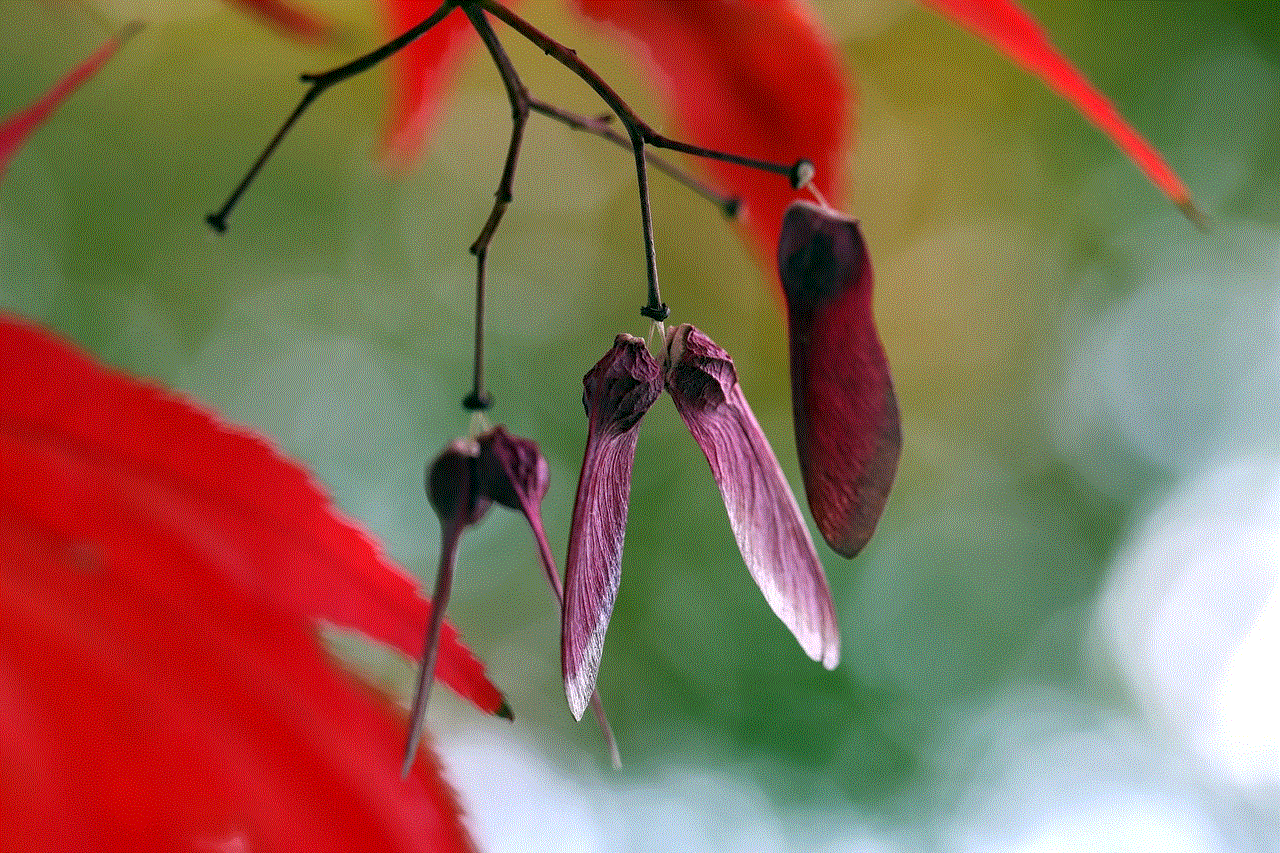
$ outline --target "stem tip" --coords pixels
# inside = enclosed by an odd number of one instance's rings
[[[816,170],[814,165],[809,159],[801,159],[796,161],[790,169],[788,173],[792,188],[796,190],[802,189],[810,183],[814,178],[816,174]]]

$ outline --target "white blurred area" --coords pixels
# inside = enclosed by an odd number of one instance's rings
[[[545,754],[515,734],[498,742],[486,728],[474,727],[451,733],[437,741],[450,781],[458,788],[471,829],[480,848],[491,853],[640,853],[646,851],[669,853],[810,851],[821,853],[889,853],[902,848],[877,839],[867,820],[852,810],[833,810],[829,804],[816,811],[780,811],[757,785],[734,771],[671,767],[650,775],[638,777],[601,768],[593,757],[584,756],[570,769]]]
[[[1147,519],[1117,563],[1115,573],[1099,610],[1100,633],[1144,709],[1178,735],[1217,772],[1248,795],[1270,799],[1273,810],[1280,790],[1280,456],[1227,460],[1186,481]]]
[[[1280,241],[1274,231],[1232,223],[1217,223],[1220,232],[1186,240],[1185,223],[1171,222],[1141,231],[1145,244],[1127,253],[1127,260],[1144,273],[1135,290],[1096,320],[1077,322],[1085,327],[1068,329],[1064,336],[1080,349],[1069,368],[1056,412],[1055,439],[1060,449],[1097,489],[1117,499],[1134,499],[1133,484],[1152,471],[1180,480],[1234,458],[1280,452]]]
[[[553,757],[515,731],[496,737],[491,728],[475,725],[447,732],[437,743],[480,848],[493,853],[713,853],[838,853],[1225,853],[1278,851],[1280,840],[1260,833],[1258,815],[1203,778],[1193,758],[1169,746],[1139,722],[1061,691],[1024,688],[962,718],[948,731],[930,776],[904,795],[898,815],[869,814],[848,801],[786,807],[773,802],[740,768],[667,768],[641,775],[611,773],[588,755],[567,761],[563,753]]]
[[[1224,236],[1211,236],[1146,260],[1147,275],[1136,291],[1098,319],[1072,369],[1061,405],[1058,440],[1079,468],[1102,491],[1152,507],[1133,521],[1128,543],[1117,556],[1098,610],[1098,640],[1151,721],[1168,728],[1222,777],[1246,793],[1269,800],[1273,811],[1280,791],[1280,243],[1273,232],[1223,224]],[[1138,472],[1168,484],[1161,497],[1131,493]]]
[[[939,849],[969,853],[1112,853],[1215,853],[1256,849],[1232,806],[1218,807],[1199,782],[1194,767],[1177,750],[1168,750],[1138,721],[1062,690],[1024,688],[973,717],[953,734],[952,762],[947,769],[956,781],[957,801],[943,805],[939,834],[945,840]]]
[[[1138,506],[1096,609],[1095,650],[1135,702],[1143,724],[1166,741],[1169,752],[1186,750],[1192,775],[1260,831],[1227,849],[1280,849],[1280,242],[1273,230],[1219,222],[1214,234],[1193,242],[1170,240],[1135,252],[1147,274],[1135,292],[1098,318],[1071,370],[1061,402],[1057,436],[1060,446],[1098,490]]]

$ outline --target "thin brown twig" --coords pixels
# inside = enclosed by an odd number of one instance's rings
[[[669,310],[661,300],[647,183],[645,145],[651,145],[697,156],[725,161],[787,176],[795,187],[803,186],[812,176],[812,165],[806,161],[789,164],[780,164],[712,150],[671,139],[656,132],[636,114],[621,96],[574,52],[545,34],[496,0],[473,0],[483,9],[502,21],[586,82],[617,116],[626,130],[635,157],[648,287],[648,300],[640,314],[660,322],[667,318]]]
[[[610,114],[599,118],[574,113],[531,97],[529,104],[531,110],[557,121],[570,128],[595,135],[628,150],[632,148],[631,141],[609,127]],[[654,152],[646,149],[645,156],[650,166],[667,175],[720,209],[723,214],[735,219],[740,210],[741,200],[735,196],[725,196],[710,186]]]
[[[508,96],[512,117],[512,128],[505,163],[496,193],[494,205],[486,222],[470,249],[477,261],[475,334],[472,391],[463,401],[464,407],[473,410],[488,409],[492,404],[492,397],[485,389],[483,379],[483,325],[486,267],[488,246],[513,196],[513,183],[524,132],[530,109],[529,94],[482,10],[467,4],[463,10],[488,51],[498,71]]]
[[[444,0],[438,9],[421,22],[380,47],[350,62],[322,73],[300,75],[300,81],[312,84],[292,112],[286,119],[219,210],[206,216],[207,225],[219,233],[226,232],[227,218],[245,192],[296,122],[311,104],[330,87],[370,69],[414,41],[445,18],[462,0]]]

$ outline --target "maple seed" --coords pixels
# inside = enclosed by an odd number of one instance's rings
[[[492,500],[478,492],[477,466],[480,449],[477,442],[465,439],[454,440],[427,468],[424,483],[428,500],[444,526],[455,525],[462,529],[479,522],[487,512]]]
[[[896,473],[901,446],[899,411],[885,354],[873,321],[871,300],[873,279],[866,247],[855,221],[835,211],[804,201],[795,201],[786,210],[779,242],[778,267],[788,308],[793,409],[797,448],[810,509],[827,544],[844,557],[853,558],[871,537],[884,508]]]
[[[415,758],[434,674],[443,617],[450,596],[455,557],[462,532],[482,519],[491,505],[490,499],[479,492],[477,485],[477,460],[480,450],[476,442],[462,439],[453,442],[427,467],[425,479],[426,492],[430,503],[440,520],[442,531],[440,558],[420,666],[411,708],[409,732],[401,774],[407,776]]]
[[[503,506],[521,512],[529,523],[537,545],[541,562],[555,597],[558,609],[563,610],[563,589],[541,517],[541,503],[549,488],[549,468],[536,443],[531,440],[510,435],[500,424],[477,437],[480,450],[477,467],[479,486],[482,493]],[[620,768],[621,762],[617,744],[598,694],[592,693],[590,703],[609,750],[611,763],[615,768]]]
[[[776,615],[791,630],[808,656],[833,669],[839,660],[839,632],[829,588],[806,524],[781,468],[738,383],[735,367],[727,352],[690,324],[672,328],[667,334],[664,361],[665,383],[680,415],[704,453],[723,498],[733,532],[748,569]]]
[[[482,493],[503,506],[536,517],[541,502],[549,488],[549,468],[536,443],[531,440],[511,435],[503,426],[499,425],[478,436],[479,455],[477,462],[477,474]]]
[[[567,697],[575,719],[580,719],[594,690],[608,623],[618,591],[631,479],[639,422],[662,390],[661,370],[640,338],[620,333],[610,351],[585,375],[583,401],[588,419],[588,436],[573,512],[565,574],[565,602],[562,627],[562,665]]]

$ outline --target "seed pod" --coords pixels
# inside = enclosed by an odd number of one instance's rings
[[[802,200],[787,208],[779,242],[778,267],[788,307],[793,408],[797,446],[808,502],[819,530],[831,548],[852,559],[869,540],[884,509],[896,471],[901,445],[899,412],[887,361],[872,318],[873,275],[864,242],[854,219]]]
[[[556,599],[557,606],[563,615],[563,589],[541,517],[541,503],[549,488],[549,468],[536,443],[531,440],[511,435],[499,424],[476,438],[481,450],[478,461],[479,490],[500,505],[522,512],[530,525],[544,570]],[[593,693],[589,701],[600,727],[614,767],[619,769],[621,761],[616,741],[598,694]]]

